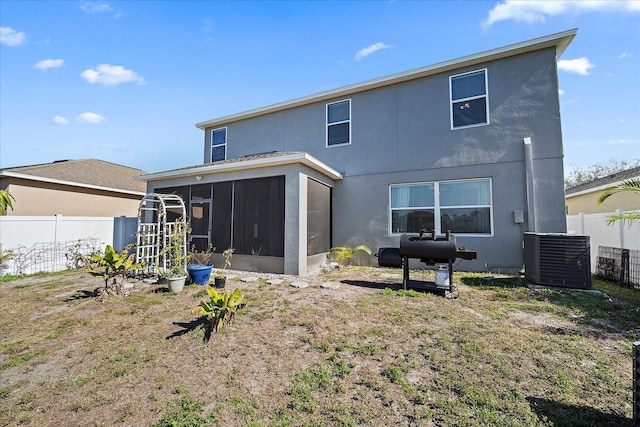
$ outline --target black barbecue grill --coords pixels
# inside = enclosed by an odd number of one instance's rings
[[[377,254],[379,266],[396,268],[403,267],[403,289],[413,288],[444,291],[454,295],[456,289],[453,282],[453,262],[457,259],[473,260],[477,258],[477,252],[463,248],[457,248],[455,236],[448,231],[444,234],[437,235],[435,231],[427,232],[423,229],[418,235],[412,234],[404,234],[400,236],[400,248],[380,248]],[[441,283],[437,280],[433,282],[409,279],[409,262],[410,258],[419,260],[427,265],[446,264],[448,268],[448,280]]]

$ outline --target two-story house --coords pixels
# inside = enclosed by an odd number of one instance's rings
[[[414,233],[423,228],[441,233],[449,230],[456,235],[458,245],[478,251],[477,260],[463,262],[456,268],[475,272],[489,269],[518,270],[523,266],[523,231],[566,233],[563,180],[563,150],[558,90],[557,59],[576,35],[575,29],[308,96],[198,123],[204,134],[204,164],[144,175],[148,192],[180,194],[189,208],[193,242],[202,247],[211,244],[220,252],[229,247],[235,247],[234,268],[302,275],[319,264],[332,246],[397,246],[401,233]]]

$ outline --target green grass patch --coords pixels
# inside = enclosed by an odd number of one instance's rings
[[[171,401],[168,406],[173,412],[154,424],[153,427],[206,427],[216,422],[217,415],[213,414],[206,416],[202,416],[202,405],[190,396],[185,396],[181,398]]]

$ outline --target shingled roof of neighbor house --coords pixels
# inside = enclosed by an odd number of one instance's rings
[[[603,189],[614,186],[623,181],[635,178],[640,178],[640,166],[617,172],[608,176],[574,186],[566,189],[565,192],[566,196],[573,195],[577,195],[576,193],[588,192],[588,190]]]
[[[81,160],[60,160],[49,163],[5,168],[0,170],[0,177],[10,177],[82,187],[138,194],[144,194],[146,190],[146,184],[133,178],[148,173],[142,170],[108,162],[96,159],[83,159]]]

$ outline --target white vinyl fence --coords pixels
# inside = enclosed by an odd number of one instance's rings
[[[618,221],[610,225],[607,224],[607,217],[611,215],[623,212],[624,211],[618,211],[614,212],[590,214],[567,215],[567,229],[568,233],[586,235],[590,236],[591,268],[592,272],[596,271],[597,264],[598,248],[600,246],[634,250],[640,250],[640,223],[636,222],[630,226],[627,222]]]
[[[117,250],[121,250],[126,244],[135,242],[136,218],[116,217],[84,217],[64,216],[59,214],[52,216],[0,216],[0,245],[3,250],[13,251],[13,256],[7,264],[7,268],[0,273],[27,274],[45,271],[50,272],[78,267],[76,254],[86,255],[104,250],[105,245],[111,245]]]

